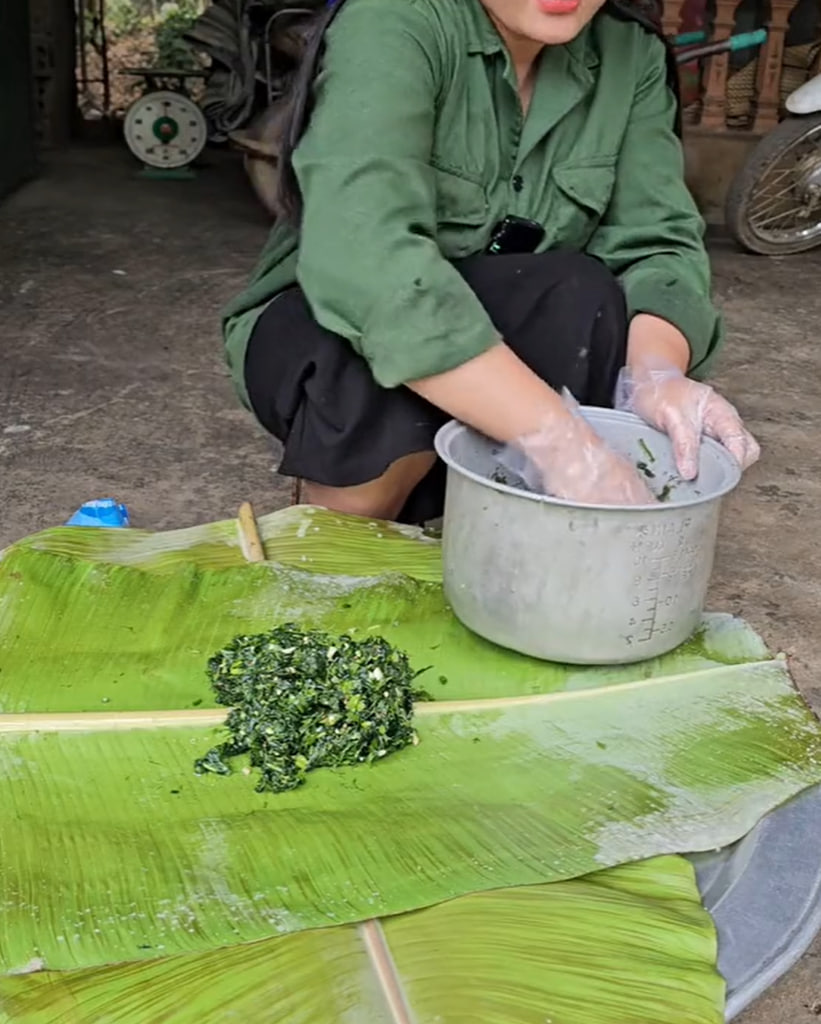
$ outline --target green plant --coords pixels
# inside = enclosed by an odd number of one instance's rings
[[[105,10],[107,31],[109,36],[116,39],[133,35],[147,27],[147,16],[133,0],[107,0]]]
[[[192,69],[199,66],[199,59],[182,35],[188,30],[202,11],[202,3],[198,0],[177,0],[177,2],[166,2],[160,6],[154,26],[154,40],[156,55],[156,64],[161,67],[169,67],[183,69]]]

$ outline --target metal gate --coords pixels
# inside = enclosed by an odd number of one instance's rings
[[[36,147],[30,49],[29,13],[27,0],[0,0],[0,198],[34,174],[36,165]]]

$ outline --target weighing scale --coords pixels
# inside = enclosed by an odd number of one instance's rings
[[[189,80],[205,78],[205,72],[168,69],[129,68],[121,70],[122,74],[143,78],[146,91],[128,108],[124,123],[124,136],[128,148],[143,165],[143,175],[148,177],[186,179],[194,176],[191,165],[203,151],[208,137],[207,122],[200,108],[187,91],[186,84]]]

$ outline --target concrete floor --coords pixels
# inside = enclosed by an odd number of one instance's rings
[[[0,319],[5,354],[0,369],[0,547],[34,530],[63,522],[86,498],[114,496],[128,504],[134,525],[162,529],[233,516],[240,501],[249,498],[261,513],[288,503],[289,485],[276,476],[273,446],[236,403],[221,358],[217,311],[241,286],[266,236],[266,221],[246,187],[239,165],[229,154],[217,154],[194,182],[157,182],[139,178],[126,150],[85,148],[54,158],[41,178],[0,206]],[[817,710],[821,710],[821,444],[821,344],[817,342],[821,311],[821,254],[771,261],[740,255],[719,239],[713,246],[717,289],[731,332],[717,382],[738,405],[763,444],[764,457],[727,505],[710,605],[746,617],[776,649],[788,652],[798,684]],[[744,1024],[811,1024],[821,1016],[821,940],[797,968],[741,1018]]]

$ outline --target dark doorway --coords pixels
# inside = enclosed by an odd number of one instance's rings
[[[0,4],[0,139],[4,140],[0,148],[0,198],[34,174],[36,163],[36,150],[31,72],[29,14],[27,0],[13,0]]]

